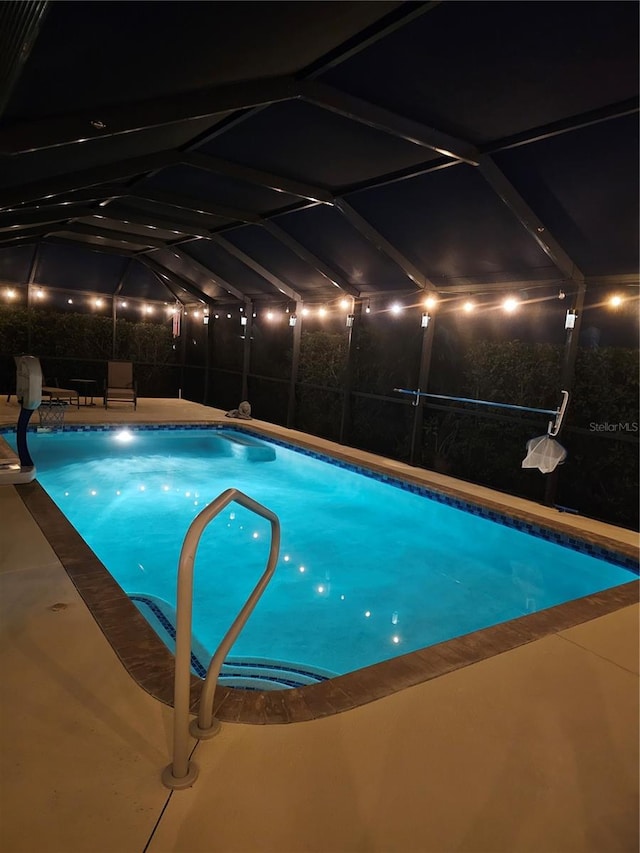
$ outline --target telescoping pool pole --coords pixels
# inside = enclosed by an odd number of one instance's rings
[[[394,388],[394,392],[411,395],[415,397],[413,405],[417,406],[420,397],[444,400],[454,402],[470,403],[480,405],[550,415],[554,416],[554,421],[549,424],[548,434],[553,437],[559,432],[569,399],[569,392],[565,390],[560,391],[563,397],[561,405],[556,410],[530,407],[512,404],[461,397],[428,393],[417,390]]]

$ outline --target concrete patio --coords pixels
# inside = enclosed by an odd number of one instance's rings
[[[338,715],[304,723],[264,726],[226,723],[217,739],[197,743],[194,754],[201,775],[192,789],[171,793],[160,783],[160,772],[170,759],[172,710],[142,690],[128,675],[13,486],[0,486],[0,566],[2,622],[0,849],[4,853],[279,853],[389,851],[395,853],[512,852],[638,851],[638,605],[628,607]],[[135,414],[127,407],[68,410],[69,422],[107,423],[216,421],[224,413],[185,401],[142,399]],[[638,535],[606,525],[607,532],[629,548]],[[17,405],[0,403],[0,425],[15,422]],[[570,523],[601,530],[597,523],[573,518]],[[284,436],[288,431],[264,424]]]

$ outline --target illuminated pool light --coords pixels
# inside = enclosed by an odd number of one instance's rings
[[[134,435],[127,429],[122,429],[115,434],[114,439],[121,443],[129,443],[134,439]]]

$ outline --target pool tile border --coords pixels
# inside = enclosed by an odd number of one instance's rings
[[[449,493],[445,488],[439,489],[406,479],[335,456],[289,441],[285,441],[255,427],[244,424],[240,427],[233,423],[219,423],[201,422],[185,424],[77,424],[65,425],[63,429],[50,430],[54,432],[103,432],[120,431],[125,428],[130,431],[169,431],[182,430],[233,431],[246,436],[259,437],[273,444],[384,483],[400,489],[528,534],[593,557],[607,561],[640,575],[640,562],[638,549],[626,548],[619,544],[615,547],[607,546],[586,535],[580,537],[551,526],[546,526],[526,515],[521,516],[516,511],[509,515],[502,510]],[[0,434],[11,432],[15,433],[15,428],[0,427]],[[30,426],[29,431],[36,432],[38,427]]]
[[[218,685],[215,695],[215,714],[221,721],[254,724],[282,724],[312,720],[346,711],[500,654],[634,604],[639,601],[640,581],[632,580],[625,584],[404,655],[319,683],[286,690],[266,691],[241,690]],[[106,638],[131,676],[151,695],[170,706],[173,702],[174,658],[141,613],[37,481],[14,487],[50,544]],[[369,470],[289,442],[277,442],[364,473]],[[196,709],[203,682],[199,677],[191,676],[191,708]],[[127,425],[128,429],[167,429],[166,425]],[[270,434],[251,429],[239,431],[274,440]],[[171,428],[201,429],[212,424],[195,423]],[[592,543],[594,548],[621,555],[597,542]],[[576,538],[558,531],[565,543]],[[122,425],[108,425],[102,429],[122,429]],[[388,481],[401,482],[399,478],[386,474]],[[527,525],[539,527],[532,519],[524,519]],[[73,432],[96,428],[79,426]],[[220,423],[213,428],[232,428]],[[433,491],[415,483],[420,490]]]

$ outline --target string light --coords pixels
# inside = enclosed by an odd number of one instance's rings
[[[342,299],[341,299],[339,304],[341,309],[346,310],[347,310],[351,307],[351,303],[348,299],[344,298]]]
[[[502,303],[503,310],[507,313],[514,313],[518,309],[520,302],[514,297],[507,297]]]
[[[266,314],[266,318],[271,321],[274,317],[274,314],[272,310],[270,309],[269,309]]]
[[[303,307],[302,311],[302,315],[304,316],[308,316],[310,312],[310,309],[306,307]]]
[[[318,316],[323,317],[325,317],[327,312],[327,311],[326,307],[322,306],[318,309]]]
[[[623,300],[621,296],[617,294],[615,294],[610,297],[609,302],[610,307],[615,309],[621,306]]]
[[[475,303],[471,300],[469,299],[464,302],[462,309],[463,311],[468,314],[473,312],[475,309]]]
[[[45,295],[43,290],[41,288],[36,291],[36,298],[41,299],[43,299]]]
[[[9,300],[13,300],[17,296],[16,291],[12,288],[10,288],[6,290],[6,295]]]
[[[424,301],[424,307],[428,310],[433,310],[436,306],[438,301],[437,298],[433,296],[428,296]]]
[[[365,308],[365,312],[366,314],[370,314],[371,312],[371,308],[370,301],[368,301],[366,306]]]
[[[390,309],[391,313],[397,316],[398,315],[403,312],[403,306],[396,302],[391,305]]]

